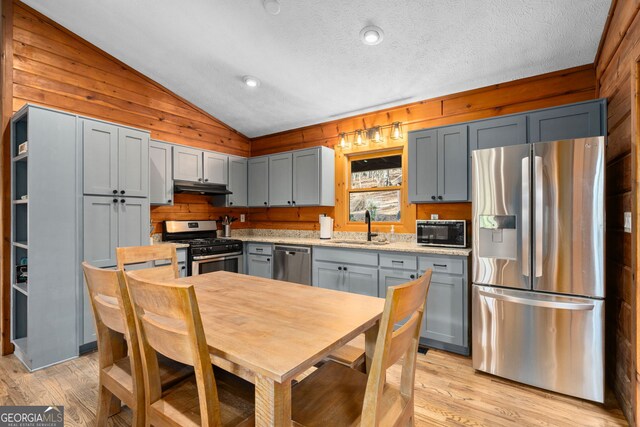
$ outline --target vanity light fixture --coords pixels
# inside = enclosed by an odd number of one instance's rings
[[[376,126],[369,129],[368,130],[369,135],[369,140],[374,143],[378,144],[384,142],[384,138],[382,135],[381,126]]]
[[[243,82],[249,87],[254,88],[260,86],[260,81],[255,77],[248,75],[247,75],[243,77]]]
[[[339,145],[341,149],[343,149],[350,148],[350,144],[348,141],[347,133],[343,132],[339,134]]]
[[[366,134],[365,130],[359,129],[358,128],[355,133],[354,145],[358,146],[362,146],[367,144],[367,141]]]
[[[401,140],[403,139],[403,135],[402,126],[401,122],[393,122],[391,126],[390,134],[390,138],[394,140]]]

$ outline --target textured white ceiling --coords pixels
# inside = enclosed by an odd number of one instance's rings
[[[267,13],[262,6],[262,0],[54,0],[23,0],[29,5],[248,136],[254,137],[391,106],[471,89],[593,62],[611,0],[281,0],[281,13],[275,16]],[[377,46],[365,46],[359,39],[359,31],[369,23],[383,27],[385,40]],[[250,89],[243,84],[242,75],[254,75],[261,80],[260,88]]]

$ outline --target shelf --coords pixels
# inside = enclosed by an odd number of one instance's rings
[[[28,199],[20,199],[19,200],[15,200],[14,199],[13,204],[16,205],[28,204]]]
[[[13,162],[17,162],[25,160],[28,158],[28,152],[26,152],[21,154],[17,156],[16,155],[13,159],[12,158]]]
[[[26,296],[28,296],[28,283],[26,282],[22,283],[14,283],[13,286],[14,289],[20,292]]]
[[[25,241],[15,241],[14,240],[13,245],[20,248],[27,249],[28,251],[28,243]]]
[[[13,344],[20,349],[23,354],[28,354],[28,337],[22,337],[24,338],[15,339],[13,340]]]

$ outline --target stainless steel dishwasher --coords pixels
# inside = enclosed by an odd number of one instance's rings
[[[274,279],[307,285],[311,285],[311,247],[303,246],[275,245],[274,250]]]

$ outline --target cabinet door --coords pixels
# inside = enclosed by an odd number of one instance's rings
[[[409,155],[408,160],[409,200],[411,203],[436,201],[438,193],[438,155],[437,130],[425,130],[427,131],[412,132],[409,134],[408,151]]]
[[[173,205],[173,182],[171,170],[172,165],[171,152],[171,145],[166,143],[155,141],[151,141],[149,144],[150,194],[150,204],[155,205]]]
[[[103,195],[111,195],[119,193],[118,178],[118,127],[113,125],[85,119],[83,122],[83,176],[84,194]]]
[[[378,297],[378,268],[359,266],[344,266],[343,269],[345,283],[344,287],[346,291],[359,294]]]
[[[494,148],[520,144],[526,144],[527,138],[526,115],[522,115],[503,117],[475,122],[469,124],[469,145],[472,150]]]
[[[271,279],[272,277],[272,264],[270,256],[258,255],[248,255],[247,264],[248,262],[248,274],[252,276],[261,277]]]
[[[553,108],[530,114],[529,117],[529,142],[533,143],[545,141],[552,141],[564,139],[580,138],[604,135],[606,129],[602,129],[602,114],[601,101],[595,101],[590,103]]]
[[[118,182],[120,195],[136,197],[149,197],[149,136],[147,133],[131,129],[124,128],[120,128],[118,134]]]
[[[292,153],[286,153],[269,156],[269,206],[292,206],[292,179],[293,175],[292,168]]]
[[[190,148],[178,146],[173,146],[173,176],[174,180],[182,180],[194,182],[202,182],[203,178],[203,168],[202,164],[203,160],[203,156],[202,151]]]
[[[250,207],[264,207],[268,206],[269,194],[269,157],[257,157],[255,158],[250,158],[248,162],[248,203]]]
[[[311,206],[320,204],[320,162],[319,149],[311,149],[309,150],[298,151],[293,153],[293,179],[292,183],[293,187],[292,200],[292,204],[296,206]]]
[[[469,199],[468,184],[468,150],[467,125],[461,125],[438,129],[438,176],[437,181],[438,193],[437,197],[439,201],[466,201]]]
[[[461,346],[465,345],[465,339],[464,334],[466,329],[464,324],[466,316],[464,298],[464,279],[460,277],[433,274],[428,295],[425,323],[421,336],[438,341]]]
[[[84,260],[96,267],[107,267],[116,265],[115,251],[118,244],[118,222],[119,200],[112,195],[111,197],[89,196],[84,196],[83,209],[83,219],[84,217],[83,232]]]
[[[383,269],[385,268],[379,270],[378,296],[385,299],[387,292],[387,288],[391,286],[395,286],[403,284],[415,279],[417,276],[417,271],[413,271],[390,269]]]
[[[329,262],[313,262],[313,286],[315,286],[327,289],[340,290],[345,290],[344,285],[343,267],[342,264]]]
[[[148,245],[150,232],[150,216],[148,199],[128,198],[121,198],[118,202],[119,209],[118,220],[118,245],[119,247]]]
[[[204,151],[203,154],[203,168],[204,166],[203,176],[204,182],[216,184],[228,184],[228,156],[222,154]]]
[[[243,207],[248,205],[247,185],[248,175],[247,167],[248,163],[246,158],[229,157],[229,173],[228,188],[233,193],[228,196],[228,206],[234,206]]]

